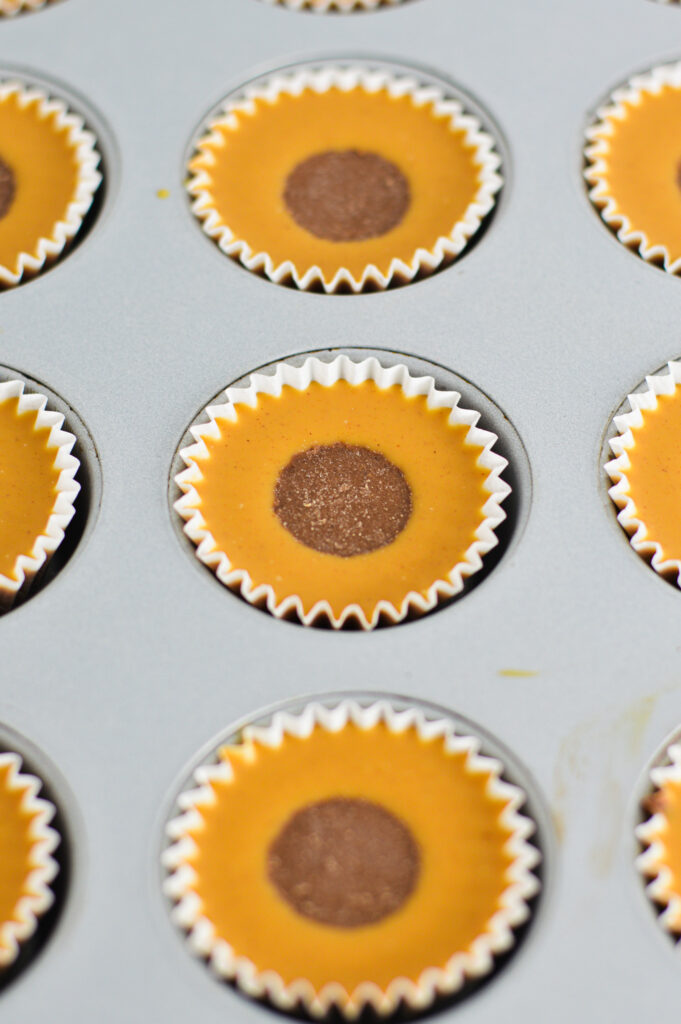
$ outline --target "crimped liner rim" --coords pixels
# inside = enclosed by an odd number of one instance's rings
[[[94,133],[86,129],[83,117],[70,111],[64,101],[50,96],[43,89],[33,86],[27,86],[15,79],[0,80],[0,103],[13,94],[18,95],[20,106],[24,107],[37,100],[40,117],[56,115],[55,122],[58,127],[68,129],[67,142],[73,148],[78,169],[78,178],[75,193],[67,207],[63,219],[57,221],[49,238],[40,238],[33,253],[23,251],[18,254],[16,272],[0,263],[0,286],[10,287],[19,284],[25,275],[32,276],[40,272],[48,262],[56,260],[63,252],[68,242],[76,236],[92,204],[94,196],[102,180],[102,175],[97,169],[101,159]]]
[[[340,268],[329,281],[318,266],[313,266],[301,272],[290,259],[276,265],[267,251],[254,252],[245,240],[237,238],[227,224],[220,224],[220,215],[212,203],[210,174],[203,169],[192,176],[186,187],[193,199],[191,210],[200,222],[203,230],[224,253],[236,259],[249,270],[262,273],[275,284],[293,280],[298,288],[305,290],[320,284],[325,292],[332,293],[344,285],[357,294],[370,285],[385,289],[394,278],[410,282],[420,272],[433,272],[447,259],[459,255],[494,207],[496,194],[504,183],[498,172],[501,162],[493,137],[482,129],[480,121],[473,114],[465,113],[460,101],[445,96],[442,90],[433,85],[420,85],[415,77],[354,66],[342,67],[335,66],[316,70],[305,68],[286,74],[275,74],[264,83],[247,87],[242,100],[227,99],[217,117],[211,121],[196,141],[195,154],[205,153],[201,145],[217,140],[216,129],[221,125],[236,126],[238,111],[254,112],[256,98],[274,102],[280,94],[299,95],[307,88],[322,93],[334,86],[348,92],[358,86],[369,92],[377,92],[384,88],[393,96],[411,95],[416,106],[430,105],[437,115],[449,115],[452,128],[465,130],[465,142],[476,150],[475,161],[480,169],[480,185],[463,218],[456,223],[449,234],[440,236],[432,250],[417,249],[410,263],[394,258],[385,275],[375,264],[368,264],[358,279],[346,268]]]
[[[681,361],[669,361],[667,373],[645,377],[646,390],[628,395],[630,411],[614,417],[614,424],[619,433],[608,442],[615,458],[607,462],[604,468],[614,485],[607,492],[619,510],[617,520],[629,536],[631,545],[637,553],[647,560],[657,573],[665,575],[675,574],[677,585],[681,587],[681,559],[664,558],[661,544],[647,537],[647,528],[642,520],[638,517],[635,502],[629,492],[629,483],[627,472],[631,465],[628,451],[635,446],[634,430],[643,424],[643,411],[656,408],[658,395],[673,394],[677,385],[681,383]]]
[[[52,906],[55,897],[49,885],[58,873],[58,865],[52,854],[60,842],[60,836],[49,824],[56,813],[56,807],[43,797],[37,797],[43,784],[37,777],[21,772],[22,760],[18,754],[4,751],[0,756],[0,766],[9,766],[7,782],[10,790],[24,790],[23,809],[33,815],[30,827],[30,837],[35,840],[32,850],[33,866],[25,882],[30,891],[21,897],[14,911],[19,920],[2,923],[0,927],[0,967],[6,967],[15,961],[19,953],[20,943],[31,937],[37,928],[38,918]]]
[[[406,0],[318,0],[314,2],[310,0],[263,0],[273,6],[284,6],[299,11],[304,10],[313,13],[326,13],[330,11],[345,13],[362,10],[373,10],[383,6],[396,6]]]
[[[333,732],[351,723],[366,730],[383,721],[396,734],[415,727],[423,740],[441,737],[447,750],[468,752],[467,765],[472,773],[488,773],[488,794],[507,801],[499,819],[512,832],[505,845],[515,858],[507,872],[511,881],[501,900],[502,905],[489,921],[489,933],[477,937],[467,952],[455,954],[443,968],[425,968],[417,982],[402,977],[394,979],[384,990],[371,981],[363,983],[350,993],[339,983],[327,983],[318,992],[309,980],[299,978],[288,986],[275,970],[259,971],[249,958],[237,956],[226,941],[215,937],[214,925],[201,913],[200,899],[191,889],[197,875],[187,859],[197,848],[189,832],[200,820],[200,806],[212,801],[211,780],[231,778],[228,762],[202,764],[192,775],[197,788],[182,791],[177,801],[182,813],[167,824],[167,834],[172,843],[162,854],[162,863],[168,872],[163,891],[175,904],[170,914],[175,924],[187,933],[187,944],[192,953],[207,960],[218,977],[229,979],[252,998],[267,998],[280,1009],[291,1010],[300,1002],[311,1015],[321,1017],[335,1006],[349,1019],[357,1017],[366,1006],[372,1006],[380,1015],[390,1014],[402,1001],[415,1010],[429,1006],[438,995],[450,995],[460,990],[466,981],[490,973],[495,955],[508,951],[514,944],[514,930],[527,920],[531,911],[527,903],[539,892],[539,881],[532,872],[541,859],[538,850],[527,841],[536,828],[532,820],[518,812],[527,797],[522,789],[502,779],[503,765],[500,760],[480,753],[481,741],[475,737],[458,734],[451,719],[429,718],[420,707],[397,708],[387,700],[379,700],[366,707],[349,698],[331,707],[313,701],[299,713],[277,711],[268,726],[245,726],[239,744],[253,742],[277,748],[286,735],[305,738],[318,726]]]
[[[589,164],[584,171],[584,176],[589,186],[588,195],[603,220],[615,233],[619,241],[629,248],[635,250],[647,262],[661,263],[664,270],[671,274],[681,274],[681,256],[672,261],[666,245],[651,242],[643,231],[633,229],[629,218],[621,211],[617,211],[617,200],[609,193],[606,178],[608,171],[608,140],[616,134],[616,122],[626,119],[628,107],[635,106],[643,94],[654,95],[660,92],[666,84],[681,91],[681,62],[656,66],[648,72],[631,77],[626,83],[612,92],[609,103],[598,108],[596,115],[597,120],[585,132],[587,143],[583,153]]]
[[[658,915],[658,920],[663,929],[675,936],[681,935],[681,893],[678,886],[674,889],[672,872],[666,861],[666,852],[664,843],[661,837],[665,831],[667,819],[663,812],[658,811],[636,828],[635,833],[638,840],[647,847],[636,859],[636,866],[644,878],[650,879],[644,890],[653,903],[665,907]],[[674,743],[668,749],[669,764],[652,768],[649,776],[656,789],[662,789],[667,782],[681,783],[681,743]]]
[[[26,393],[24,382],[15,379],[0,384],[0,403],[18,397],[18,412],[36,411],[35,428],[50,428],[47,447],[55,456],[53,465],[60,471],[55,487],[56,492],[53,507],[43,533],[36,538],[31,553],[18,555],[13,567],[16,579],[0,574],[0,610],[11,606],[24,586],[28,584],[62,543],[66,528],[75,514],[74,502],[80,490],[80,484],[74,479],[81,463],[71,452],[77,437],[62,428],[64,416],[60,413],[46,409],[48,398],[41,393]]]
[[[180,450],[179,454],[187,467],[174,478],[183,493],[173,506],[185,522],[184,531],[196,547],[196,556],[230,589],[236,590],[251,604],[264,605],[273,616],[281,618],[293,613],[305,626],[324,616],[334,628],[340,628],[350,619],[356,620],[365,631],[375,627],[383,614],[391,623],[399,623],[412,611],[423,613],[433,610],[440,602],[461,592],[465,579],[483,568],[482,557],[498,544],[495,529],[507,518],[501,504],[512,490],[500,475],[509,463],[492,449],[498,439],[496,434],[478,427],[479,412],[462,408],[458,404],[461,397],[459,392],[438,390],[432,376],[413,377],[402,362],[386,368],[373,356],[357,363],[343,354],[329,363],[310,356],[300,368],[285,362],[278,363],[273,375],[251,373],[248,386],[243,388],[228,387],[224,393],[225,403],[205,408],[208,421],[189,427],[195,443]],[[407,396],[424,395],[430,408],[451,408],[450,423],[463,423],[470,427],[465,441],[482,448],[477,463],[490,471],[483,485],[489,496],[482,508],[484,518],[475,530],[475,539],[446,577],[434,581],[425,594],[409,590],[398,608],[390,601],[379,599],[369,619],[359,604],[348,604],[337,617],[329,602],[321,599],[306,613],[300,596],[291,595],[279,600],[271,584],[254,586],[247,571],[232,565],[226,552],[219,550],[199,508],[200,498],[195,486],[203,477],[195,458],[208,452],[204,439],[219,436],[218,419],[237,420],[236,403],[255,405],[259,393],[279,396],[285,384],[304,391],[313,381],[329,387],[340,380],[356,385],[371,379],[382,389],[398,384]]]

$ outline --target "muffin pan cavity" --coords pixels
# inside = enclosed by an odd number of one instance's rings
[[[490,736],[447,710],[404,697],[356,692],[287,702],[229,728],[196,758],[172,800],[161,857],[165,876],[163,886],[173,921],[187,938],[188,951],[209,963],[214,974],[241,992],[295,1016],[355,1019],[364,1009],[389,1020],[402,1010],[414,1019],[457,1002],[491,981],[517,951],[536,915],[545,871],[541,807],[523,768]],[[230,881],[232,868],[239,879],[239,896]],[[234,895],[227,902],[220,894],[222,885]]]
[[[14,860],[21,845],[19,814],[31,816],[30,834],[31,838],[30,870],[27,874],[21,908],[17,907],[13,925],[8,925],[3,919],[0,946],[0,997],[29,967],[38,970],[42,952],[53,937],[62,919],[71,885],[73,857],[68,797],[60,774],[40,750],[4,723],[0,723],[0,798],[3,813],[2,834],[6,856],[0,869],[3,873],[3,909],[7,910],[9,889],[8,860]],[[18,829],[16,839],[10,839],[14,828]]]
[[[206,235],[242,266],[275,283],[328,293],[380,291],[417,280],[449,265],[469,250],[493,216],[504,181],[497,134],[464,93],[448,83],[410,67],[348,58],[289,66],[250,82],[224,99],[205,119],[189,146],[187,187],[192,210]],[[316,125],[312,140],[308,125]]]
[[[22,387],[28,405],[33,402],[32,396],[41,396],[47,400],[45,410],[51,423],[56,413],[64,420],[59,429],[76,438],[71,448],[69,441],[69,455],[59,454],[59,467],[71,474],[73,459],[78,463],[74,476],[75,487],[69,486],[69,503],[73,508],[54,525],[64,532],[55,550],[52,545],[47,548],[48,556],[45,562],[36,568],[36,572],[4,605],[4,615],[19,607],[42,591],[62,571],[93,528],[100,505],[102,484],[100,463],[95,444],[81,417],[62,397],[41,382],[17,370],[0,365],[0,385],[13,382]]]
[[[315,625],[366,629],[403,622],[439,608],[471,590],[496,567],[517,534],[529,507],[530,473],[522,442],[504,415],[487,396],[449,370],[413,357],[387,351],[349,348],[306,353],[261,367],[207,404],[183,436],[169,474],[169,500],[174,527],[184,548],[232,591],[279,618]],[[243,444],[256,473],[238,467],[238,452]],[[230,423],[238,425],[239,436],[224,434]],[[216,492],[209,472],[211,460],[215,464]],[[253,454],[262,433],[264,449]],[[253,421],[252,408],[266,419]],[[407,580],[402,565],[413,565]]]

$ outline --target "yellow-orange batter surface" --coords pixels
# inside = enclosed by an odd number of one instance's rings
[[[633,428],[635,445],[627,451],[632,466],[626,472],[629,488],[628,492],[635,505],[635,515],[646,527],[646,539],[660,544],[664,559],[681,559],[681,461],[679,455],[681,451],[681,391],[677,387],[673,393],[657,395],[657,408],[642,410],[643,425]]]
[[[54,506],[60,472],[55,466],[55,448],[48,448],[50,428],[36,426],[37,414],[35,410],[19,412],[19,398],[9,398],[0,402],[0,575],[16,579],[15,564],[19,555],[31,556],[37,538],[44,533]]]
[[[200,142],[197,153],[189,165],[191,173],[207,172],[209,184],[189,190],[200,199],[201,216],[214,209],[219,215],[219,225],[228,227],[236,239],[246,241],[254,253],[268,252],[276,266],[290,259],[300,274],[318,265],[327,281],[344,267],[357,279],[371,263],[386,275],[394,257],[411,264],[417,249],[432,250],[440,236],[448,236],[470,206],[482,182],[475,148],[465,140],[465,131],[451,126],[451,115],[436,115],[428,104],[416,106],[411,96],[392,97],[385,88],[372,94],[359,86],[346,92],[336,87],[320,94],[309,87],[298,96],[282,93],[273,101],[257,98],[252,112],[237,110],[228,123],[217,122]],[[298,226],[286,208],[283,197],[287,177],[298,164],[314,154],[349,150],[375,153],[396,165],[409,182],[412,201],[401,223],[381,236],[358,241],[336,242],[319,238]]]
[[[470,772],[463,752],[446,752],[442,738],[422,740],[414,727],[397,734],[382,723],[366,731],[350,723],[334,734],[317,725],[308,739],[287,736],[276,749],[251,741],[221,749],[219,757],[234,769],[231,780],[210,782],[216,800],[200,807],[201,823],[190,831],[197,848],[187,857],[197,874],[193,887],[200,897],[202,914],[214,924],[217,937],[227,940],[236,955],[250,958],[260,971],[275,970],[286,983],[305,977],[318,989],[335,980],[350,993],[361,983],[369,980],[384,988],[398,976],[416,981],[424,968],[443,967],[455,953],[468,951],[476,938],[485,935],[511,881],[508,870],[513,858],[507,848],[510,832],[500,819],[507,801],[489,793],[490,774]],[[421,864],[415,890],[396,911],[374,924],[348,928],[319,923],[297,912],[280,894],[268,876],[267,862],[269,847],[293,813],[308,805],[334,797],[364,799],[379,805],[402,821],[418,844]]]
[[[641,92],[637,102],[622,102],[626,112],[624,119],[610,114],[605,123],[612,132],[603,130],[599,135],[607,147],[601,158],[606,166],[601,176],[605,186],[598,193],[614,199],[616,206],[613,212],[626,216],[630,223],[630,230],[644,233],[648,244],[666,246],[670,264],[681,257],[681,142],[677,128],[681,120],[681,88],[665,84],[658,93]]]
[[[225,552],[234,569],[247,570],[253,585],[270,584],[279,602],[292,595],[300,597],[306,614],[318,601],[327,600],[337,618],[349,604],[359,604],[369,619],[379,600],[391,601],[397,609],[410,591],[423,593],[461,562],[485,516],[482,509],[489,495],[484,486],[490,471],[477,465],[482,448],[466,443],[468,426],[448,423],[451,409],[429,409],[424,396],[407,397],[399,385],[380,390],[372,380],[355,386],[341,380],[329,388],[314,382],[303,392],[286,385],[280,397],[258,394],[256,407],[237,404],[237,420],[218,419],[220,438],[206,438],[208,455],[194,458],[204,478],[195,484],[201,512],[219,550]],[[412,510],[407,524],[392,543],[368,553],[344,558],[314,550],[296,540],[274,514],[273,499],[277,478],[292,456],[315,445],[329,445],[340,441],[378,451],[402,471],[411,490]]]
[[[0,264],[15,273],[19,271],[18,260],[20,253],[35,255],[40,240],[53,238],[55,224],[65,218],[69,204],[75,200],[79,177],[76,147],[68,140],[69,128],[58,125],[56,112],[45,115],[40,111],[40,100],[36,98],[22,106],[17,93],[11,93],[0,101],[0,159],[12,170],[16,185],[16,191],[8,212],[0,219]]]

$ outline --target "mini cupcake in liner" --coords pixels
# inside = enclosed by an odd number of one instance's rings
[[[667,763],[653,768],[650,775],[654,791],[643,801],[643,806],[649,817],[636,828],[636,837],[645,848],[635,862],[640,872],[648,881],[646,891],[652,902],[660,908],[659,921],[662,927],[676,938],[681,937],[681,745],[675,742],[667,750]]]
[[[14,380],[0,384],[0,548],[0,611],[6,610],[27,593],[30,586],[64,539],[64,532],[74,514],[74,502],[81,488],[75,478],[80,462],[70,453],[77,438],[62,429],[64,416],[48,409],[45,395],[25,393],[23,382]]]
[[[319,13],[335,12],[346,13],[365,10],[375,10],[380,7],[390,7],[406,2],[406,0],[263,0],[273,6],[284,6],[298,11],[303,10]]]
[[[221,582],[277,617],[295,617],[306,625],[328,623],[337,628],[349,621],[366,629],[428,611],[462,591],[466,579],[483,568],[483,556],[499,543],[494,532],[506,517],[501,505],[511,488],[500,476],[508,462],[493,450],[497,436],[478,427],[479,413],[459,406],[460,394],[436,389],[433,377],[413,377],[403,363],[384,368],[375,357],[357,363],[343,355],[328,363],[311,356],[299,367],[279,362],[272,375],[252,374],[247,387],[226,389],[224,403],[206,408],[207,420],[190,428],[195,443],[179,451],[186,468],[175,478],[183,496],[174,503],[200,560],[214,571]]]
[[[219,749],[216,761],[194,771],[193,786],[177,799],[182,813],[167,825],[171,844],[163,854],[173,921],[188,935],[188,948],[251,997],[266,999],[282,1010],[302,1009],[318,1017],[334,1008],[353,1019],[369,1006],[382,1016],[402,1005],[421,1010],[493,970],[496,955],[512,949],[515,929],[530,917],[529,901],[538,891],[538,850],[528,842],[535,824],[518,812],[526,800],[523,791],[503,780],[501,762],[481,754],[478,738],[457,734],[451,719],[432,719],[416,706],[399,709],[384,699],[365,707],[351,699],[331,706],[311,702],[300,713],[276,712],[268,726],[246,726],[237,740]]]
[[[681,63],[656,66],[650,72],[632,77],[626,85],[614,90],[608,104],[597,111],[597,121],[587,131],[585,178],[590,187],[589,196],[602,218],[622,243],[648,261],[673,274],[681,273],[681,148],[676,141],[676,127],[681,117]]]
[[[681,479],[681,465],[678,454],[681,435],[681,362],[669,362],[667,373],[646,377],[646,390],[627,396],[631,411],[615,417],[614,422],[619,433],[609,443],[615,457],[606,464],[605,469],[613,484],[608,492],[619,510],[618,521],[629,536],[632,547],[660,574],[675,580],[681,587],[681,534],[677,505],[678,486]]]
[[[21,772],[22,762],[20,756],[12,752],[2,752],[0,756],[0,971],[13,963],[19,955],[21,944],[32,937],[38,927],[39,919],[52,905],[54,896],[50,886],[58,871],[58,865],[52,855],[59,843],[58,833],[49,825],[56,811],[54,805],[38,795],[42,786],[38,778]]]
[[[189,164],[192,209],[205,231],[225,253],[274,282],[327,291],[384,289],[391,283],[405,283],[445,265],[460,254],[492,210],[501,184],[500,159],[491,136],[483,131],[478,120],[436,87],[383,71],[354,66],[299,70],[275,75],[263,84],[247,87],[243,99],[228,100],[200,138]]]
[[[63,101],[49,96],[41,89],[10,80],[0,82],[0,288],[13,286],[35,275],[58,258],[80,230],[102,179],[97,169],[100,159],[94,135],[85,129],[83,119],[69,110]],[[49,177],[45,176],[45,166],[50,168]]]

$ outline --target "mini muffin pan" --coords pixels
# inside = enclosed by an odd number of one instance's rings
[[[79,440],[82,471],[74,555],[26,601],[1,618],[0,719],[59,806],[71,881],[39,957],[0,992],[3,1018],[25,1024],[72,1021],[266,1024],[273,1012],[217,980],[182,948],[162,890],[161,850],[174,799],[199,759],[257,710],[307,695],[348,690],[410,695],[445,708],[499,740],[511,779],[526,789],[542,855],[542,892],[524,941],[495,976],[465,998],[438,1008],[439,1019],[453,1022],[651,1020],[666,1018],[679,990],[681,971],[670,937],[660,934],[635,863],[646,766],[681,724],[681,595],[638,557],[616,519],[603,466],[613,416],[644,377],[680,354],[681,282],[627,251],[603,224],[589,200],[583,176],[583,135],[605,97],[631,75],[681,56],[679,7],[636,0],[581,0],[540,9],[533,1],[417,0],[352,14],[315,14],[255,0],[195,0],[190,9],[161,0],[112,4],[65,0],[0,22],[0,72],[40,84],[65,99],[97,134],[105,178],[84,239],[38,278],[0,294],[0,379],[19,376],[49,396]],[[262,613],[223,588],[197,560],[172,507],[176,455],[184,433],[213,395],[275,361],[312,352],[339,352],[384,354],[457,389],[499,439],[514,490],[497,559],[477,584],[434,614],[369,633],[304,628]],[[230,261],[201,233],[184,187],[187,153],[211,110],[246,84],[294,64],[354,61],[405,70],[446,83],[493,135],[502,158],[503,188],[485,230],[451,267],[398,289],[359,295],[310,294],[274,285]]]

